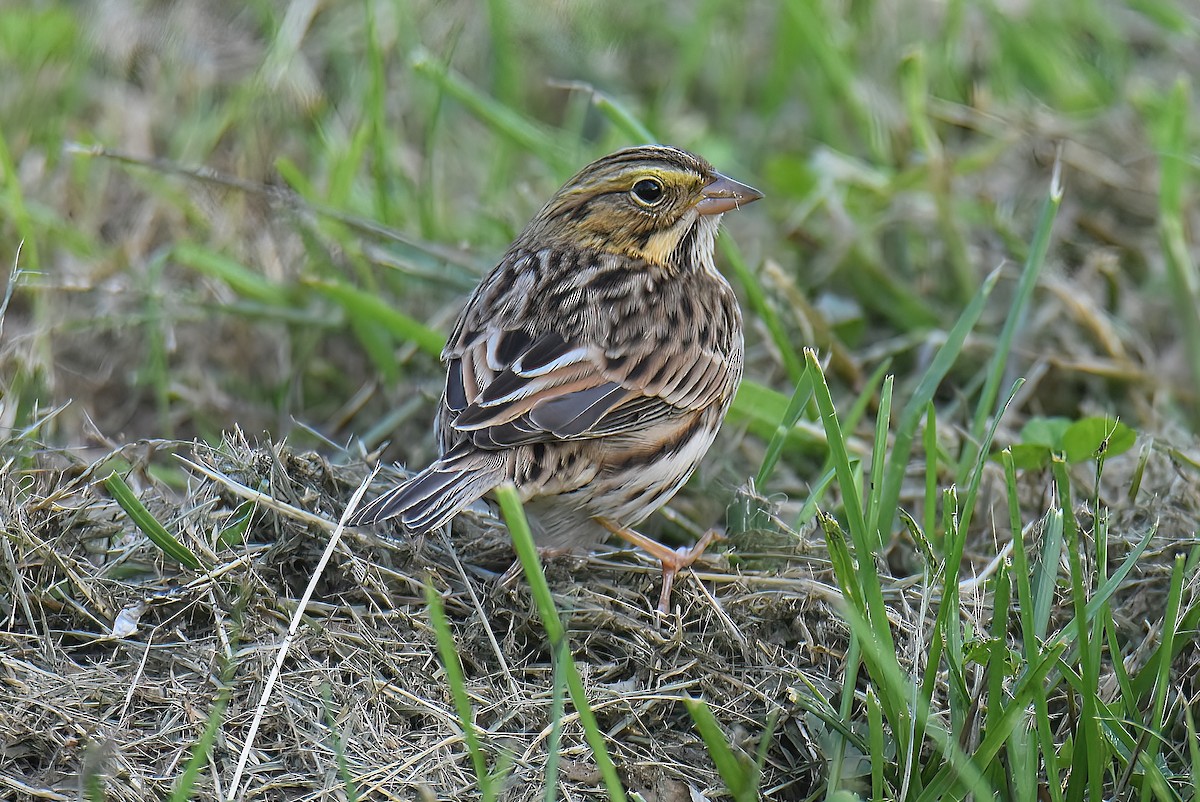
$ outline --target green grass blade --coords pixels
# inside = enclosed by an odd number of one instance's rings
[[[749,761],[741,759],[735,755],[711,710],[703,700],[685,697],[684,702],[729,793],[738,802],[757,802],[759,798],[756,778]]]
[[[759,318],[766,327],[776,348],[781,356],[790,381],[795,385],[800,382],[804,371],[804,359],[795,349],[794,338],[789,335],[774,307],[770,304],[758,278],[751,270],[731,237],[723,234],[718,241],[719,249],[726,263],[738,280],[745,294],[750,313]]]
[[[934,405],[930,402],[927,406],[923,434],[923,446],[925,461],[924,526],[924,534],[931,542],[940,543],[936,528],[938,466],[939,458],[937,439],[937,423]]]
[[[122,477],[113,472],[103,482],[104,486],[135,524],[167,557],[180,564],[198,571],[205,570],[202,561],[189,549],[168,532],[164,526],[148,511]]]
[[[728,420],[732,423],[744,423],[755,434],[769,441],[777,434],[780,421],[788,416],[789,398],[783,394],[752,380],[742,380],[728,414]],[[798,420],[787,432],[785,446],[781,451],[821,445],[825,442],[824,432],[802,420]]]
[[[565,640],[558,647],[552,670],[552,696],[549,717],[551,724],[551,730],[547,738],[547,758],[545,772],[545,802],[556,802],[558,795],[558,776],[561,757],[562,726],[567,690],[567,684],[565,680],[565,665],[571,659],[569,645]]]
[[[264,279],[260,274],[231,258],[195,244],[185,242],[176,246],[171,253],[175,261],[196,271],[222,281],[241,296],[267,304],[285,306],[292,304],[288,288]]]
[[[880,497],[891,411],[894,376],[888,375],[884,380],[877,414],[875,438],[871,458],[870,481],[868,488],[866,506],[866,535],[873,539],[873,548],[881,553],[884,545],[879,533],[878,524]]]
[[[410,342],[429,355],[439,357],[446,338],[440,333],[397,310],[380,297],[344,283],[318,280],[309,280],[304,283],[343,307],[348,319],[376,324],[401,341]]]
[[[886,543],[895,520],[901,489],[916,433],[921,419],[939,386],[957,359],[968,335],[974,328],[999,277],[999,270],[989,274],[952,329],[902,411],[885,473],[880,503],[880,536]]]
[[[457,100],[488,126],[527,152],[537,155],[557,171],[566,172],[571,169],[566,150],[556,138],[542,126],[483,92],[432,56],[422,52],[413,57],[412,66],[417,74],[429,79],[448,95]]]
[[[1075,613],[1075,626],[1082,671],[1082,706],[1072,772],[1068,787],[1068,799],[1074,791],[1093,800],[1103,797],[1104,767],[1107,751],[1100,735],[1098,713],[1101,704],[1097,696],[1099,685],[1099,666],[1092,660],[1091,639],[1086,612],[1087,596],[1081,551],[1082,537],[1075,517],[1066,462],[1057,455],[1052,458],[1052,470],[1056,481],[1059,505],[1064,520],[1064,541],[1067,549],[1071,588],[1071,598]]]
[[[1053,603],[1062,549],[1063,527],[1063,512],[1059,509],[1052,509],[1047,512],[1043,529],[1043,547],[1038,566],[1034,572],[1035,584],[1033,618],[1036,638],[1045,639]]]
[[[993,415],[996,401],[1015,337],[1025,323],[1036,286],[1044,265],[1054,224],[1064,193],[1061,177],[1061,162],[1056,159],[1047,196],[1043,204],[1030,249],[1024,265],[1012,303],[986,371],[986,380],[978,402],[971,428],[971,436],[964,441],[964,450],[960,462],[958,482],[966,481],[964,471],[973,463],[980,447],[986,455],[986,449],[979,445],[989,417]]]
[[[870,750],[872,789],[872,801],[884,800],[884,768],[888,762],[888,756],[885,749],[885,745],[882,709],[877,696],[872,688],[868,687],[866,693],[866,701]]]
[[[482,799],[488,802],[497,798],[497,791],[490,773],[474,719],[474,714],[456,644],[448,623],[441,598],[430,582],[424,583],[424,593],[439,652],[452,698],[459,720],[480,791]]]
[[[1184,714],[1191,768],[1190,769],[1190,782],[1193,800],[1200,800],[1200,738],[1196,726],[1195,717],[1191,707],[1184,705]]]
[[[1189,142],[1188,121],[1188,108],[1191,91],[1189,78],[1182,76],[1175,84],[1159,122],[1160,132],[1161,173],[1159,213],[1160,237],[1176,312],[1176,320],[1182,331],[1182,337],[1192,376],[1194,398],[1200,397],[1200,274],[1192,257],[1193,251],[1187,240],[1183,188],[1185,175],[1189,171],[1188,160],[1195,150]],[[1200,406],[1193,402],[1193,423],[1200,423]]]
[[[871,624],[852,607],[846,606],[843,611],[847,622],[860,641],[867,666],[878,666],[880,676],[874,683],[894,735],[899,740],[915,722],[916,732],[925,732],[938,752],[947,788],[959,784],[980,799],[993,799],[994,793],[981,770],[989,762],[965,754],[952,734],[931,717],[929,707],[925,705],[899,664],[894,649],[885,651],[874,638]],[[913,709],[902,708],[903,715],[893,718],[889,712],[885,695],[914,702]],[[917,787],[910,788],[910,794],[920,790],[919,800],[942,800],[942,794],[931,795],[928,788],[919,789],[919,781]],[[902,764],[907,757],[901,741],[895,761]],[[1048,660],[1044,670],[1048,671],[1053,662]],[[911,749],[917,749],[917,744],[912,744]],[[916,783],[918,779],[915,774],[912,779]],[[1010,711],[1009,715],[1020,711]]]
[[[962,798],[961,794],[950,795],[951,789],[963,786],[965,781],[981,768],[990,765],[1014,729],[1021,726],[1026,707],[1032,700],[1039,686],[1060,658],[1065,647],[1060,645],[1045,652],[1037,663],[1031,664],[1014,686],[1011,702],[989,730],[970,758],[970,769],[964,772],[962,767],[949,762],[941,768],[917,799],[921,802],[937,802],[950,798]],[[994,799],[994,794],[990,791],[982,795],[972,789],[978,799]],[[979,783],[987,783],[979,773]]]
[[[845,441],[828,386],[815,351],[805,348],[805,354],[814,389],[814,395],[826,434],[844,501],[843,505],[856,551],[858,564],[857,575],[869,618],[882,648],[895,651],[875,564],[875,551],[876,537],[868,531],[863,507]]]
[[[1167,729],[1164,713],[1167,694],[1171,684],[1173,645],[1178,634],[1179,614],[1182,602],[1185,559],[1183,555],[1176,555],[1173,566],[1161,641],[1156,668],[1157,676],[1149,714],[1145,719],[1152,733],[1164,733]],[[1160,749],[1160,741],[1158,737],[1150,737],[1142,761],[1149,766],[1155,766]],[[1142,799],[1149,799],[1151,790],[1150,775],[1148,771],[1142,785]]]
[[[212,758],[212,751],[222,724],[231,693],[235,663],[230,659],[223,671],[216,698],[206,720],[201,736],[193,746],[187,762],[168,798],[169,802],[183,802],[202,797],[194,794],[195,787],[202,771],[209,766]]]
[[[756,487],[764,488],[776,466],[795,424],[800,418],[812,397],[813,387],[810,373],[805,369],[796,385],[787,407],[776,428],[769,442],[761,465],[755,479]]]
[[[611,802],[625,802],[626,796],[607,748],[603,734],[588,701],[582,679],[566,645],[565,630],[557,611],[537,554],[537,550],[516,488],[510,482],[499,487],[495,493],[524,573],[529,584],[548,639],[555,654],[565,657],[564,670],[568,690],[584,731],[585,737],[602,776]]]

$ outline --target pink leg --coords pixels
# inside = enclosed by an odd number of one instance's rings
[[[683,569],[689,567],[702,556],[709,545],[715,541],[723,540],[724,536],[715,530],[708,530],[693,546],[673,549],[629,528],[620,526],[605,518],[596,518],[597,523],[614,535],[639,548],[661,561],[662,569],[662,587],[657,611],[664,615],[668,613],[672,586],[676,574]]]

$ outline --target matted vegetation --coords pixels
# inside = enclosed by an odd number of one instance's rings
[[[818,799],[1199,799],[1200,285],[1196,271],[1199,17],[1167,0],[1043,3],[801,0],[784,4],[258,3],[32,3],[0,14],[0,240],[10,271],[0,316],[0,799]],[[730,539],[677,581],[674,616],[656,621],[657,570],[645,556],[623,550],[536,562],[514,509],[477,508],[456,520],[452,538],[339,531],[338,517],[367,480],[372,493],[430,457],[442,338],[464,295],[546,197],[580,165],[619,146],[646,140],[687,146],[768,196],[726,222],[720,258],[742,300],[748,323],[747,379],[724,431],[694,481],[649,528],[681,544],[708,525],[724,525]]]

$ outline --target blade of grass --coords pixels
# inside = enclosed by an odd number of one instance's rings
[[[377,324],[401,341],[410,342],[429,355],[439,357],[445,342],[444,336],[420,322],[400,312],[379,297],[344,283],[319,280],[309,280],[304,283],[344,307],[348,319],[367,321]]]
[[[872,688],[868,687],[866,691],[866,700],[870,748],[869,755],[871,759],[872,802],[881,802],[884,798],[884,767],[888,761],[885,746],[882,710],[877,696]]]
[[[1018,612],[1022,636],[1022,653],[1026,666],[1039,662],[1043,654],[1042,641],[1038,635],[1032,579],[1021,520],[1020,498],[1017,486],[1015,462],[1010,448],[1005,449],[1002,454],[1009,503],[1010,525],[1013,541],[1013,575],[1017,586]],[[1037,784],[1037,751],[1040,750],[1045,765],[1046,785],[1053,802],[1061,802],[1061,785],[1059,778],[1057,747],[1052,733],[1046,689],[1039,685],[1033,690],[1034,728],[1037,734],[1037,750],[1022,733],[1011,747],[1024,758],[1025,772],[1019,771],[1017,757],[1013,758],[1014,784],[1019,788]],[[1025,799],[1031,796],[1015,796],[1014,799]]]
[[[816,403],[821,417],[843,497],[843,507],[849,524],[850,534],[856,548],[858,584],[863,594],[867,614],[881,647],[889,651],[895,651],[875,564],[876,553],[874,548],[877,538],[869,532],[845,441],[826,380],[814,350],[807,347],[804,351],[813,385]]]
[[[887,438],[890,421],[894,376],[889,375],[884,379],[877,416],[875,438],[872,451],[870,475],[866,504],[866,535],[873,540],[873,548],[882,553],[884,544],[880,536],[878,525],[880,494],[886,454]]]
[[[570,171],[566,150],[557,138],[540,125],[528,119],[515,110],[483,92],[428,53],[419,50],[414,56],[411,63],[415,73],[430,80],[447,94],[460,102],[477,117],[495,131],[508,139],[524,150],[537,156],[558,172],[565,173]]]
[[[918,797],[916,802],[937,802],[949,798],[962,798],[962,794],[954,793],[951,797],[951,790],[965,785],[979,799],[991,799],[995,796],[990,790],[982,796],[963,781],[981,768],[990,765],[1015,727],[1022,726],[1019,721],[1025,714],[1025,710],[1038,690],[1038,686],[1060,658],[1065,647],[1060,645],[1045,652],[1039,661],[1030,665],[1014,686],[1011,703],[1005,709],[970,757],[970,768],[966,770],[950,761],[942,767]],[[980,773],[979,778],[980,783],[987,784]],[[931,728],[930,733],[941,732]]]
[[[724,260],[737,278],[745,293],[750,312],[761,320],[766,327],[786,369],[790,381],[795,385],[800,382],[804,371],[804,360],[795,349],[793,339],[788,333],[775,309],[769,302],[758,278],[750,269],[730,235],[724,235],[717,241]]]
[[[990,646],[986,660],[986,695],[985,732],[994,729],[999,719],[1001,710],[1008,703],[1004,686],[1010,674],[1007,638],[1010,603],[1011,585],[1006,562],[1001,562],[991,582],[992,590],[992,619],[989,632]],[[993,786],[1000,788],[1005,786],[1003,765],[996,763],[990,767],[989,775]],[[1022,726],[1015,729],[1022,730]]]
[[[987,460],[986,456],[1000,421],[1023,381],[1019,379],[1014,385],[1000,411],[994,418],[975,460],[961,514],[957,514],[957,494],[948,497],[945,503],[954,505],[949,514],[943,509],[946,521],[944,547],[945,551],[942,602],[937,614],[923,688],[927,699],[931,698],[934,677],[941,658],[942,646],[962,648],[958,599],[959,569],[962,563],[973,508]],[[949,655],[953,665],[962,665],[962,655]]]
[[[939,782],[946,783],[936,795],[930,787],[909,789],[911,794],[920,791],[920,802],[931,802],[943,799],[948,788],[962,786],[978,799],[993,799],[994,793],[980,769],[989,763],[994,754],[982,759],[977,755],[968,756],[958,744],[952,734],[933,718],[899,663],[894,649],[885,651],[873,637],[871,625],[853,606],[846,606],[843,610],[846,621],[861,643],[865,664],[879,666],[880,676],[873,683],[880,696],[885,715],[888,707],[883,697],[885,693],[903,700],[914,700],[913,710],[906,709],[903,719],[889,718],[893,734],[897,738],[907,729],[905,723],[911,715],[919,732],[925,732],[935,747],[939,757],[930,763],[942,765]],[[1029,692],[1028,679],[1013,696],[1019,702],[1006,712],[1001,724],[1007,727],[1012,719],[1021,713]],[[1048,671],[1059,653],[1049,653],[1044,664],[1037,667],[1040,672]],[[905,758],[901,751],[894,759],[900,764]],[[1034,673],[1038,679],[1044,675]]]
[[[936,528],[938,464],[937,423],[933,404],[929,402],[927,406],[923,434],[923,446],[925,461],[924,533],[931,543],[937,544],[938,552],[943,552],[942,538],[938,537]]]
[[[183,242],[171,249],[171,258],[178,263],[223,282],[241,296],[267,304],[287,306],[293,305],[288,288],[265,279],[261,275],[233,259],[193,243]]]
[[[1043,547],[1039,562],[1034,572],[1035,586],[1033,616],[1036,638],[1045,639],[1051,611],[1053,606],[1055,589],[1062,551],[1063,523],[1063,512],[1055,507],[1046,513],[1042,536]]]
[[[490,773],[474,719],[474,713],[454,638],[449,626],[440,596],[428,579],[424,584],[424,593],[439,652],[446,675],[446,679],[459,720],[482,798],[486,802],[497,799],[497,790]]]
[[[552,695],[549,716],[551,723],[551,730],[547,739],[547,756],[545,772],[545,802],[557,802],[557,780],[561,756],[562,724],[565,704],[564,699],[567,692],[567,685],[565,679],[565,664],[570,658],[569,644],[564,640],[558,648],[552,668]]]
[[[632,143],[656,143],[660,141],[646,124],[626,107],[611,96],[597,89],[591,84],[581,81],[568,81],[566,82],[554,82],[553,85],[568,90],[587,94],[589,103]]]
[[[1066,462],[1056,454],[1051,462],[1064,524],[1064,540],[1067,550],[1071,587],[1071,599],[1075,614],[1075,625],[1082,672],[1082,708],[1073,760],[1073,768],[1068,785],[1067,797],[1098,799],[1103,797],[1104,768],[1107,750],[1101,739],[1098,716],[1099,666],[1092,661],[1091,639],[1086,612],[1087,598],[1081,550],[1082,539],[1075,516]]]
[[[880,536],[886,543],[895,520],[901,489],[911,453],[917,427],[936,390],[959,356],[967,336],[976,324],[999,277],[1000,271],[995,269],[983,282],[971,302],[963,311],[902,411],[884,477],[884,484],[880,499],[880,515],[879,522]]]
[[[735,755],[711,710],[704,701],[690,697],[684,699],[684,704],[701,736],[730,795],[738,802],[757,802],[759,798],[754,774],[747,762]]]
[[[172,802],[188,802],[196,797],[193,793],[201,771],[208,766],[212,758],[212,751],[224,718],[224,714],[230,698],[237,665],[235,661],[229,660],[225,664],[221,674],[221,683],[200,737],[193,746],[187,762],[168,798]]]
[[[393,135],[388,123],[388,85],[383,49],[380,44],[381,35],[373,4],[368,3],[364,5],[365,27],[362,38],[365,42],[365,52],[367,83],[363,106],[370,135],[368,144],[371,152],[371,174],[375,217],[380,220],[392,221],[397,219],[394,196],[398,184],[411,193],[411,187],[405,179],[405,171],[395,168],[391,160]],[[400,181],[395,181],[392,177],[399,177]]]
[[[507,482],[496,490],[496,496],[537,607],[548,639],[555,654],[565,657],[564,670],[568,690],[584,731],[585,738],[592,751],[610,799],[614,802],[625,802],[626,796],[607,748],[604,737],[588,701],[582,679],[567,647],[565,630],[560,619],[538,558],[531,531],[515,486]]]
[[[1193,799],[1200,799],[1200,738],[1197,731],[1194,715],[1191,706],[1185,705],[1183,709],[1188,741],[1188,751],[1191,763],[1190,774],[1190,782]]]
[[[843,672],[842,690],[839,709],[837,713],[839,720],[848,722],[853,720],[853,709],[856,698],[859,671],[861,664],[861,652],[857,637],[851,632]],[[846,747],[850,740],[839,730],[834,730],[836,735],[829,762],[829,776],[826,786],[826,801],[841,787],[841,774],[844,764]],[[871,745],[868,754],[875,755],[875,748],[873,742],[869,741]],[[843,562],[849,553],[845,551],[843,541]],[[868,733],[870,739],[874,739],[874,731]],[[878,696],[874,697],[878,708]]]
[[[1160,236],[1178,322],[1192,375],[1193,398],[1200,398],[1200,278],[1187,241],[1184,213],[1183,186],[1188,167],[1188,159],[1194,151],[1188,140],[1188,101],[1190,94],[1190,82],[1186,76],[1181,76],[1174,86],[1160,120],[1159,151],[1161,155],[1159,218]],[[1193,403],[1193,423],[1200,422],[1200,405]]]
[[[861,391],[858,395],[845,418],[843,427],[844,431],[855,431],[870,403],[875,397],[874,388],[881,383],[889,368],[891,360],[886,358],[864,383]],[[812,519],[823,497],[824,492],[832,482],[836,475],[831,456],[827,456],[825,463],[822,467],[819,479],[811,486],[809,494],[796,519],[796,528]]]
[[[995,405],[1010,353],[1017,333],[1024,328],[1026,316],[1044,264],[1055,220],[1064,195],[1061,173],[1061,158],[1056,156],[1047,197],[1043,204],[1030,249],[1021,274],[1016,292],[986,371],[986,380],[977,404],[970,437],[964,439],[963,453],[960,457],[958,483],[965,481],[965,469],[973,464],[989,417],[1000,412]]]
[[[1167,599],[1167,606],[1157,664],[1157,675],[1150,710],[1146,720],[1151,732],[1164,733],[1167,725],[1164,719],[1165,702],[1168,690],[1171,686],[1172,658],[1174,641],[1178,633],[1179,615],[1182,600],[1185,559],[1183,555],[1176,555],[1173,563],[1170,587]],[[1143,764],[1150,766],[1155,765],[1160,749],[1160,738],[1152,735],[1142,756]],[[1142,799],[1149,799],[1151,790],[1150,774],[1146,773],[1142,786]]]
[[[933,197],[942,238],[948,255],[950,279],[956,289],[956,300],[960,303],[968,302],[976,286],[975,271],[967,252],[967,247],[960,224],[962,215],[955,205],[960,199],[952,194],[953,167],[946,160],[944,151],[930,119],[928,106],[929,90],[924,52],[918,44],[905,56],[900,65],[901,91],[914,139],[925,155],[926,165],[930,172],[927,183]]]
[[[779,460],[792,429],[803,413],[811,398],[813,390],[811,376],[805,369],[797,383],[783,415],[779,420],[777,427],[769,442],[761,465],[755,479],[756,487],[765,487]]]
[[[202,561],[189,549],[168,532],[164,526],[148,511],[122,477],[113,471],[103,482],[104,486],[135,524],[167,557],[180,564],[198,571],[205,570]]]
[[[784,394],[752,380],[742,380],[728,414],[728,420],[733,423],[746,423],[752,432],[769,441],[778,430],[779,423],[787,414],[789,399]],[[798,419],[794,426],[787,431],[785,451],[825,443],[824,433],[820,427]]]

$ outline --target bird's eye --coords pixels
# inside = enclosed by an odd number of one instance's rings
[[[644,205],[651,206],[657,203],[663,198],[664,192],[663,185],[658,180],[646,178],[638,181],[632,188],[632,192],[636,199]]]

